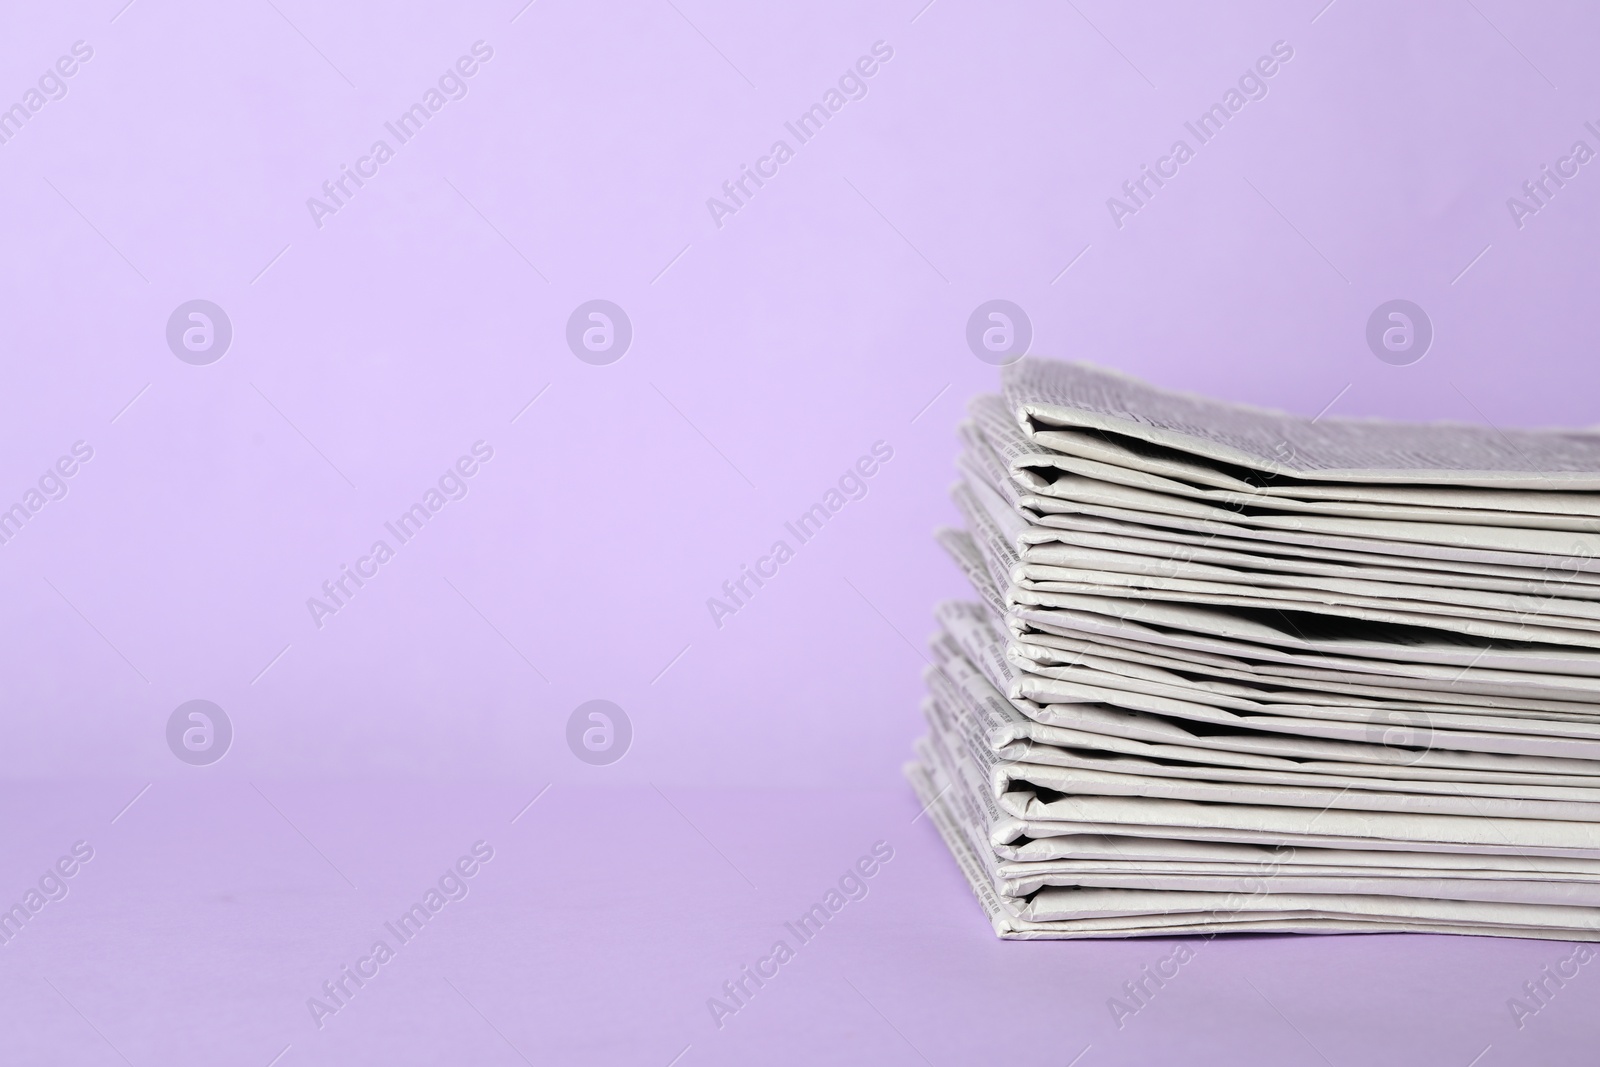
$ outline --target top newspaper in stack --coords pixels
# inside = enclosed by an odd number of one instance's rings
[[[1109,370],[1082,363],[1026,359],[1004,369],[1004,398],[1031,436],[1058,429],[1103,431],[1221,464],[1306,481],[1600,491],[1600,435],[1584,431],[1510,430],[1451,423],[1418,424],[1337,417],[1315,420],[1159,389]]]

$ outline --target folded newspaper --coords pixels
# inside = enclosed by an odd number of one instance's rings
[[[1002,938],[1054,938],[1262,932],[1426,931],[1600,941],[1600,433],[1303,418],[1163,391],[1091,365],[1026,359],[1003,371],[1003,392],[972,401],[953,496],[967,526],[937,534],[978,597],[939,606],[923,708],[929,727],[906,774]]]

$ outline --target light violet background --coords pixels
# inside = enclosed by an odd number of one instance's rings
[[[1519,1031],[1505,1001],[1570,949],[1546,943],[1422,937],[1258,938],[1198,943],[1196,960],[1119,1031],[1105,1003],[1171,942],[998,944],[898,773],[919,728],[920,646],[936,600],[965,592],[930,533],[956,516],[945,498],[963,401],[998,378],[964,343],[967,315],[993,297],[1027,310],[1038,355],[1089,359],[1165,385],[1288,410],[1531,426],[1595,423],[1594,292],[1600,163],[1588,165],[1519,229],[1505,202],[1600,122],[1599,21],[1582,3],[1114,5],[1106,2],[717,4],[703,0],[357,5],[98,0],[9,9],[0,36],[0,107],[11,104],[80,39],[94,56],[1,150],[0,504],[9,506],[79,439],[95,457],[0,553],[5,903],[80,838],[95,860],[0,953],[0,1061],[24,1063],[972,1063],[1005,1053],[1027,1063],[1592,1063],[1600,977],[1586,971]],[[304,1003],[476,839],[498,849],[471,891],[319,1031]],[[704,1004],[878,839],[897,857],[758,997],[719,1031]],[[496,455],[440,515],[320,630],[305,604],[479,439]],[[880,439],[895,457],[742,611],[715,627],[706,602]],[[1295,57],[1139,214],[1115,226],[1105,204],[1280,39]],[[494,58],[320,229],[305,204],[480,39]],[[1367,314],[1397,296],[1426,309],[1437,339],[1415,366],[1386,366],[1364,344]],[[165,747],[166,718],[196,697],[226,709],[236,737],[217,765],[186,767]],[[635,739],[620,763],[591,768],[566,748],[567,715],[594,697],[626,709]],[[572,309],[600,297],[627,310],[635,340],[613,366],[580,363],[563,338]],[[214,365],[180,363],[163,337],[174,307],[201,297],[226,309],[235,338]],[[880,40],[894,55],[809,144],[784,130]],[[796,156],[719,228],[705,202],[782,137]]]

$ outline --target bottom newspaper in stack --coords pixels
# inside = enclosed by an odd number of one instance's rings
[[[1217,729],[1098,704],[1043,705],[1005,697],[1015,678],[1000,620],[981,603],[951,602],[940,606],[925,711],[930,727],[906,773],[1001,937],[1023,939],[1263,932],[1447,932],[1578,940],[1600,940],[1600,848],[1593,821],[1600,815],[1600,762],[1437,750],[1422,754],[1379,733],[1368,742]]]

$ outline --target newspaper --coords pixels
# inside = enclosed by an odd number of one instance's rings
[[[1274,912],[1269,917],[1249,907],[1250,894],[1227,894],[1222,905],[1210,913],[1186,911],[1171,915],[1167,901],[1150,902],[1145,913],[1106,919],[1042,919],[1025,916],[1017,898],[1003,897],[946,798],[947,788],[923,763],[911,763],[904,768],[909,781],[998,935],[1010,939],[1168,936],[1195,934],[1266,932],[1426,932],[1512,936],[1564,940],[1597,940],[1600,936],[1587,915],[1559,913],[1557,922],[1540,925],[1521,925],[1503,920],[1490,908],[1485,916],[1469,922],[1445,922],[1418,917],[1387,919],[1314,911],[1299,913]]]
[[[1316,610],[1329,599],[1378,606],[1402,606],[1407,610],[1475,618],[1524,620],[1594,632],[1600,630],[1600,597],[1567,598],[1546,591],[1527,594],[1476,589],[1466,585],[1432,585],[1359,575],[1352,577],[1284,572],[1275,568],[1247,569],[1240,560],[1208,562],[1195,558],[1180,560],[1143,553],[1135,543],[1121,551],[1061,545],[1051,551],[1039,546],[1031,555],[1042,562],[1019,560],[1009,568],[1009,580],[1024,588],[1048,588],[1051,583],[1117,584],[1139,589],[1212,592],[1274,599]]]
[[[1279,738],[1269,735],[1193,735],[1178,721],[1121,714],[1092,706],[1056,705],[1047,710],[1019,701],[1029,712],[1020,711],[970,662],[949,634],[940,634],[929,646],[936,660],[926,675],[931,694],[971,718],[972,726],[1004,758],[1023,761],[1052,762],[1051,748],[1094,748],[1153,759],[1212,765],[1219,773],[1226,768],[1248,768],[1397,780],[1482,783],[1513,790],[1506,794],[1497,789],[1483,795],[1531,795],[1544,786],[1600,786],[1600,762],[1470,753],[1430,752],[1408,753],[1398,768],[1393,750],[1382,744]],[[1270,746],[1247,743],[1266,739],[1293,754],[1260,751]],[[1065,726],[1037,721],[1046,716],[1075,723]]]
[[[1202,762],[1188,763],[1141,753],[1094,735],[1068,747],[1030,738],[1022,743],[1007,738],[1015,727],[992,727],[993,719],[973,712],[966,695],[944,676],[930,677],[933,696],[924,706],[934,738],[944,745],[964,748],[989,775],[991,792],[1000,797],[1023,785],[1081,796],[1085,795],[1170,797],[1200,801],[1361,810],[1457,814],[1475,817],[1538,818],[1596,821],[1600,816],[1594,807],[1600,800],[1593,778],[1586,786],[1543,784],[1530,774],[1521,784],[1480,782],[1465,774],[1446,782],[1409,774],[1402,767],[1385,777],[1345,774],[1335,763],[1308,770]]]
[[[1425,586],[1437,585],[1440,571],[1468,577],[1467,587],[1514,593],[1600,598],[1600,575],[1584,569],[1594,565],[1582,542],[1571,539],[1555,542],[1556,556],[1504,551],[1483,552],[1425,544],[1398,545],[1388,541],[1353,541],[1289,531],[1255,530],[1244,526],[1227,531],[1233,512],[1176,509],[1160,498],[1138,502],[1157,510],[1143,512],[1088,504],[1091,494],[1071,494],[1052,486],[1061,496],[1017,494],[1013,485],[996,474],[997,457],[984,458],[968,437],[968,447],[957,461],[973,503],[980,504],[988,521],[1026,556],[1030,545],[1057,541],[1090,547],[1120,538],[1140,538],[1130,549],[1180,566],[1191,561],[1215,562],[1305,574],[1319,574]],[[1500,531],[1491,535],[1503,540],[1517,531]],[[1405,523],[1408,532],[1431,527]],[[1027,516],[1047,525],[1031,526]],[[966,514],[969,502],[957,499]]]
[[[1382,664],[1375,661],[1349,660],[1307,665],[1273,663],[1212,654],[1128,638],[1111,641],[1091,627],[1076,633],[1069,621],[1065,635],[1028,627],[1013,634],[1013,654],[1041,664],[1072,665],[1088,653],[1133,661],[1187,673],[1196,672],[1246,682],[1275,694],[1290,691],[1300,692],[1299,699],[1373,707],[1368,698],[1381,698],[1385,707],[1406,707],[1424,713],[1456,706],[1464,710],[1493,709],[1495,714],[1588,722],[1594,720],[1592,700],[1600,690],[1600,681],[1587,677],[1484,670],[1464,672],[1422,664]]]
[[[1455,871],[1474,879],[1498,878],[1525,879],[1531,873],[1549,874],[1560,880],[1592,882],[1600,877],[1600,860],[1589,859],[1439,852],[1363,850],[1326,847],[1293,849],[1285,847],[1095,835],[1051,836],[1018,844],[992,846],[999,860],[995,869],[1007,876],[1074,866],[1095,870],[1145,869],[1198,872],[1251,870],[1309,874],[1318,873],[1370,874],[1376,871],[1392,872],[1396,877],[1420,876],[1435,877]]]
[[[1439,681],[1448,680],[1451,695],[1523,696],[1531,700],[1560,697],[1560,690],[1577,690],[1569,695],[1587,700],[1598,684],[1590,678],[1600,670],[1600,655],[1562,648],[1490,647],[1482,642],[1469,643],[1446,631],[1376,632],[1388,642],[1363,642],[1351,627],[1330,627],[1327,619],[1295,619],[1280,609],[1264,617],[1142,602],[1131,605],[1122,600],[1084,599],[1073,607],[1031,612],[1025,602],[1005,600],[1011,586],[1000,586],[993,557],[962,531],[940,530],[939,540],[957,560],[996,615],[1016,621],[1019,631],[1070,637],[1097,635],[1146,653],[1157,647],[1195,662],[1224,662],[1235,668],[1288,677],[1325,678],[1382,673],[1386,685],[1437,690]],[[1321,651],[1310,656],[1271,647],[1275,643]],[[1537,671],[1503,669],[1499,664],[1536,667]],[[1369,653],[1391,657],[1387,661],[1356,654]],[[1565,665],[1577,673],[1554,676]]]
[[[1028,435],[1052,428],[1095,430],[1215,464],[1230,465],[1265,474],[1317,481],[1600,491],[1600,435],[1581,431],[1531,431],[1449,423],[1419,425],[1377,420],[1330,417],[1316,420],[1157,389],[1111,371],[1081,363],[1026,359],[1004,368],[1002,389],[1007,403]]]
[[[962,446],[951,496],[966,527],[937,533],[978,598],[939,604],[922,709],[928,729],[906,774],[1000,936],[1034,938],[1241,932],[1426,931],[1600,940],[1600,434],[1301,418],[1164,392],[1089,366],[1026,360],[1004,371],[1004,394],[974,398],[957,432]]]
[[[1411,492],[1395,487],[1335,486],[1293,495],[1289,486],[1213,488],[1080,456],[1029,454],[1013,461],[1012,473],[1026,491],[1073,499],[1081,480],[1130,490],[1130,499],[1150,500],[1146,492],[1233,511],[1254,508],[1286,513],[1526,528],[1561,531],[1596,532],[1600,527],[1593,500],[1584,494],[1494,490],[1450,491],[1439,489]]]
[[[1528,566],[1430,558],[1421,552],[1387,553],[1265,539],[1259,531],[1244,531],[1237,537],[1215,530],[1204,535],[1170,527],[1085,514],[1075,515],[1056,512],[1038,517],[1039,526],[1026,526],[1018,532],[1021,555],[1032,560],[1036,548],[1046,551],[1055,544],[1094,546],[1127,539],[1130,550],[1177,560],[1237,561],[1242,554],[1257,569],[1313,574],[1368,575],[1389,581],[1436,585],[1443,575],[1467,580],[1470,587],[1522,593],[1550,592],[1551,582],[1557,595],[1594,597],[1600,576],[1575,566],[1556,565],[1539,556]]]

